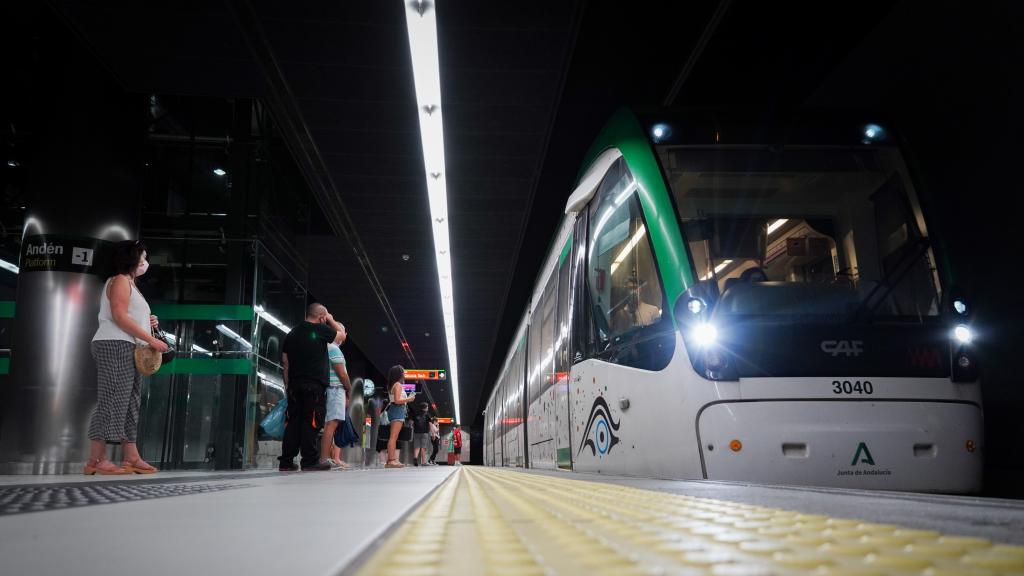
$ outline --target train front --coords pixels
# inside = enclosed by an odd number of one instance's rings
[[[670,125],[653,127],[655,147],[677,209],[695,281],[676,304],[674,312],[690,363],[700,379],[736,392],[702,404],[695,422],[705,478],[881,489],[967,493],[980,490],[982,474],[982,411],[970,297],[956,291],[953,272],[944,265],[941,240],[928,224],[927,207],[918,194],[895,136],[878,124],[790,126],[772,136],[709,124],[672,137]]]

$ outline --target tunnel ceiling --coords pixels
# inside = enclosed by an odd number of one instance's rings
[[[803,104],[837,64],[886,16],[895,2],[857,3],[856,10],[839,16],[820,3],[775,4],[713,1],[637,4],[535,0],[512,3],[451,1],[438,5],[438,26],[463,420],[471,423],[500,366],[586,148],[610,113],[619,105],[740,107],[758,113]],[[396,0],[329,3],[249,2],[111,5],[57,0],[53,5],[126,89],[143,93],[270,98],[276,114],[293,116],[293,140],[305,143],[304,151],[319,158],[333,201],[347,209],[370,264],[421,368],[447,368],[409,51],[402,6]],[[324,234],[294,239],[309,258],[311,291],[346,324],[353,339],[383,373],[405,356],[351,243],[326,229]],[[432,384],[441,414],[452,415],[450,391]]]

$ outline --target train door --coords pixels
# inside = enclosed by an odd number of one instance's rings
[[[570,328],[571,310],[571,299],[570,280],[574,234],[571,234],[560,254],[556,271],[558,284],[557,291],[555,338],[553,346],[554,368],[553,405],[553,416],[551,420],[555,449],[555,464],[558,468],[571,469],[571,444],[569,394],[569,368],[571,364]]]
[[[556,329],[557,286],[558,276],[553,268],[541,282],[543,288],[531,314],[527,350],[526,378],[528,394],[528,411],[526,416],[529,432],[529,459],[531,467],[553,469],[556,464],[555,427],[556,406],[555,397],[554,356],[553,352]]]

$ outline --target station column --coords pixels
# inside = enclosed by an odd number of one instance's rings
[[[89,346],[97,325],[97,317],[110,246],[116,241],[137,238],[145,119],[144,96],[126,94],[81,51],[53,64],[53,74],[39,88],[37,132],[30,169],[31,200],[26,207],[15,308],[10,381],[0,392],[0,473],[44,474],[78,472],[88,453],[87,425],[96,401],[96,370]]]

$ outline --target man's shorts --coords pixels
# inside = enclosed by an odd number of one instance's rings
[[[326,421],[337,420],[346,420],[346,404],[345,389],[341,386],[335,387],[328,387],[326,395]]]
[[[432,450],[432,445],[431,438],[429,433],[416,433],[413,437],[413,449],[421,449],[427,451]]]

